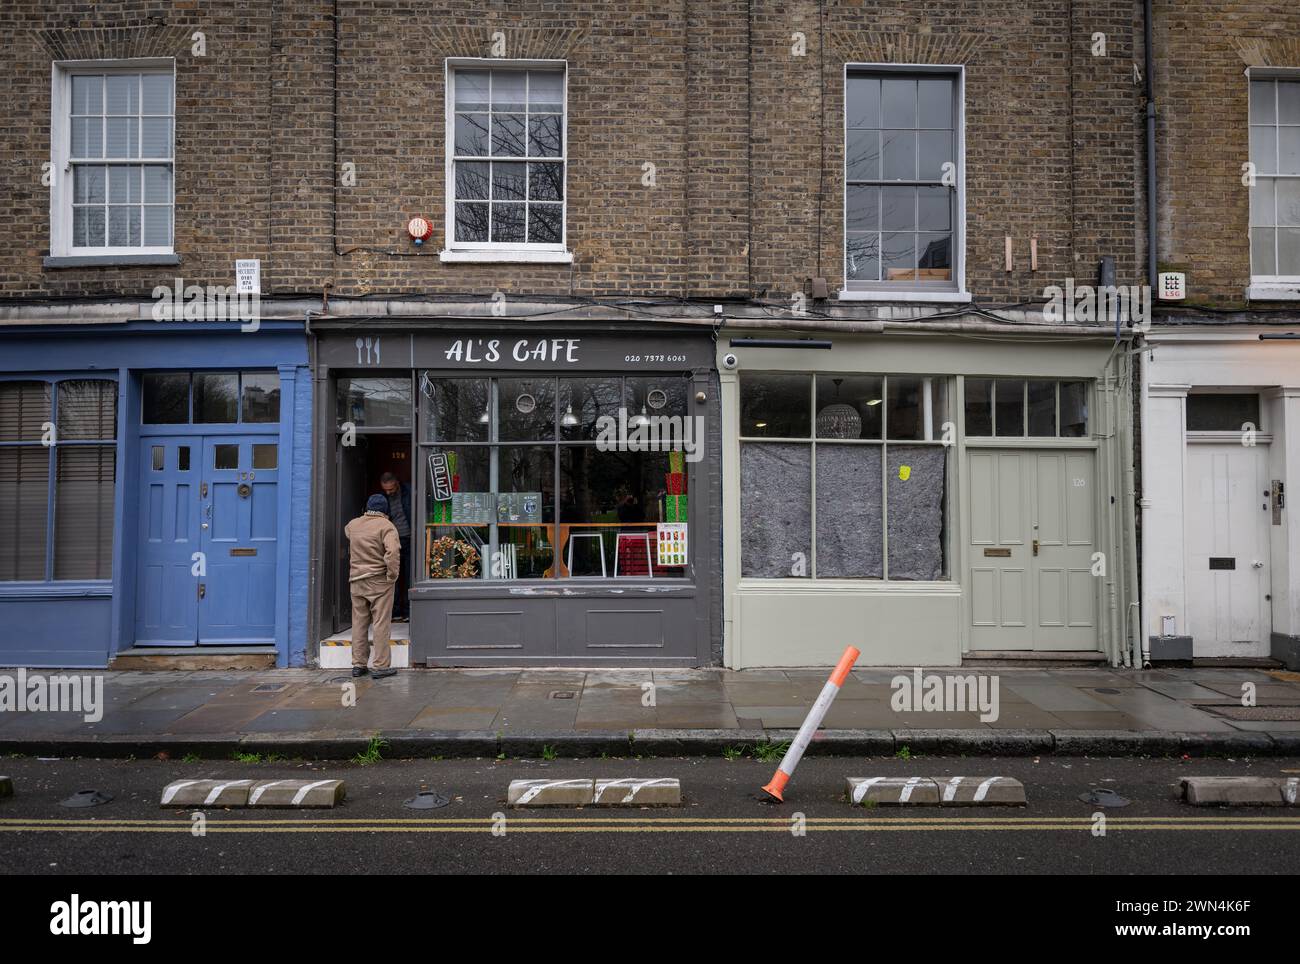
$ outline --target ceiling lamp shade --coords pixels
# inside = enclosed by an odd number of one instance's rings
[[[818,438],[837,439],[855,439],[860,437],[862,428],[862,417],[853,406],[843,403],[833,403],[823,408],[816,416],[816,432]]]

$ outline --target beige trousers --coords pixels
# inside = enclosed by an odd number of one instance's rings
[[[388,669],[390,664],[390,626],[393,607],[395,583],[389,582],[383,575],[355,581],[350,584],[352,613],[352,667],[366,667],[369,659],[371,647],[369,636],[373,625],[374,669]]]

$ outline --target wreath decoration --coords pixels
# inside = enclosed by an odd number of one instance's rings
[[[466,542],[447,536],[442,536],[434,541],[429,547],[429,576],[436,579],[475,578],[478,574],[479,553],[476,548]],[[454,563],[454,554],[450,563],[444,565],[444,558],[450,553],[459,553],[463,560],[458,566]]]

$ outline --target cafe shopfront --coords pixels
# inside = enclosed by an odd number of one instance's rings
[[[318,446],[318,597],[321,635],[345,634],[351,622],[344,525],[359,514],[387,471],[409,487],[411,501],[410,664],[436,666],[547,665],[602,666],[697,666],[719,661],[721,617],[711,607],[721,594],[716,523],[709,515],[718,490],[718,404],[710,336],[667,326],[628,335],[604,325],[538,333],[505,326],[441,327],[436,331],[339,321],[317,324]]]

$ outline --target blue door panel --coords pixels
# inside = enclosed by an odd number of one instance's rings
[[[277,538],[277,484],[258,481],[253,484],[250,500],[250,538],[258,542],[273,541]]]
[[[190,645],[196,641],[198,628],[198,579],[192,574],[193,554],[200,549],[197,455],[201,448],[198,437],[145,438],[140,446],[140,527],[136,613],[136,643],[144,645]],[[181,456],[188,449],[188,461]]]

